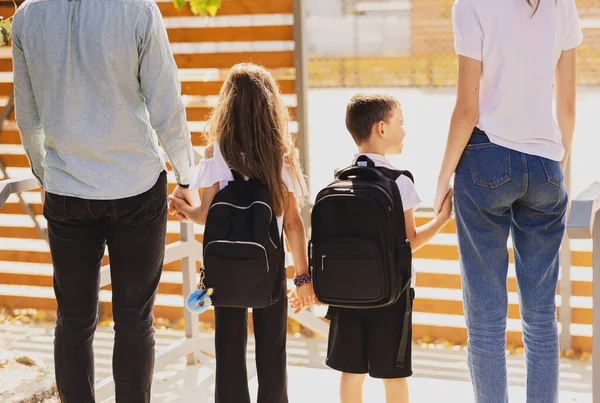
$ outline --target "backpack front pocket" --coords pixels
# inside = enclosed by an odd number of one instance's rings
[[[262,308],[269,306],[271,302],[271,290],[269,276],[270,270],[267,253],[264,247],[258,243],[238,241],[213,241],[206,245],[204,253],[205,279],[206,286],[215,289],[212,298],[214,306],[229,307]]]
[[[382,277],[383,273],[380,252],[375,244],[363,240],[340,239],[320,242],[315,242],[312,260],[314,284],[317,297],[325,303],[342,305],[356,301],[367,302],[380,300],[384,294]]]

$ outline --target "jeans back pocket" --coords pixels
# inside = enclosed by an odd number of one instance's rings
[[[480,144],[471,144],[466,147],[466,154],[469,162],[473,183],[478,186],[489,189],[495,189],[511,181],[512,177],[510,150],[492,143],[482,143]]]
[[[549,183],[559,188],[563,186],[564,180],[564,174],[561,163],[557,161],[550,160],[542,157],[539,157]]]

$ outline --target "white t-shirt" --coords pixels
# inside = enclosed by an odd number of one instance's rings
[[[214,150],[213,157],[201,160],[196,167],[189,187],[193,189],[207,188],[212,187],[215,183],[219,183],[221,190],[227,186],[229,182],[234,180],[231,169],[225,160],[217,143],[214,143]],[[300,183],[292,178],[285,165],[282,170],[282,178],[289,191],[294,194],[297,199],[305,198],[308,194],[307,186],[303,177],[300,177]],[[282,235],[283,227],[283,215],[277,217],[279,232]]]
[[[491,142],[518,151],[559,161],[564,157],[562,137],[554,116],[553,107],[553,80],[556,67],[562,51],[577,47],[584,40],[574,0],[542,0],[537,12],[532,18],[533,10],[524,0],[456,0],[453,9],[456,54],[482,61],[483,66],[480,89],[480,114],[477,127],[486,132]]]
[[[401,197],[404,211],[411,209],[416,209],[421,204],[421,200],[411,179],[404,175],[400,175],[396,181]],[[391,169],[396,169],[384,156],[377,154],[364,153],[355,155],[353,161],[353,166],[362,154],[372,160],[377,167],[383,167]],[[413,264],[412,269],[412,274],[411,287],[415,288],[416,281],[415,268]]]

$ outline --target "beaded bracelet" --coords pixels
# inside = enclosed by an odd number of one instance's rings
[[[296,287],[300,287],[304,285],[308,284],[311,282],[311,278],[310,274],[303,274],[305,275],[295,276],[294,280],[294,284]]]

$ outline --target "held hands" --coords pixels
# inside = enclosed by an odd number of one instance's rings
[[[314,290],[312,282],[311,282],[304,285],[297,287],[288,294],[289,302],[291,307],[295,309],[295,314],[297,314],[304,309],[320,303],[318,303]]]
[[[434,216],[437,217],[441,211],[443,203],[447,195],[451,188],[449,179],[448,181],[439,179],[435,196],[434,205]]]
[[[436,217],[441,220],[445,223],[449,221],[453,216],[453,189],[450,188],[443,201],[439,212]]]
[[[171,216],[176,214],[180,221],[187,222],[189,219],[193,221],[193,217],[200,203],[200,199],[197,191],[195,190],[188,189],[177,186],[173,192],[169,197],[168,207],[168,211]]]
[[[453,190],[450,185],[450,181],[439,181],[438,184],[434,204],[434,216],[443,220],[448,221],[452,218],[453,202],[452,198],[453,196]]]

